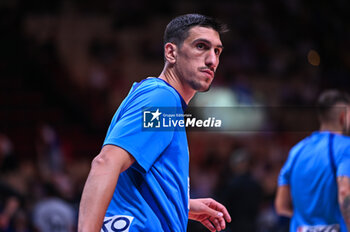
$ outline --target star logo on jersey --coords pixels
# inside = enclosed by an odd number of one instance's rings
[[[153,112],[149,110],[144,110],[143,113],[143,127],[146,128],[159,128],[160,126],[160,120],[159,116],[163,113],[159,112],[159,109],[157,109],[157,110]]]

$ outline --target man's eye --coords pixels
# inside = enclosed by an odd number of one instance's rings
[[[204,49],[205,47],[206,46],[202,43],[200,43],[195,46],[199,49]]]

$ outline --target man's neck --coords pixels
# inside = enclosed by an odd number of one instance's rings
[[[187,104],[188,104],[195,94],[197,92],[194,90],[188,85],[182,81],[175,74],[172,69],[168,68],[165,66],[162,72],[159,76],[158,78],[159,78],[165,81],[170,84],[173,88],[175,88],[182,97],[186,103]]]
[[[343,134],[343,131],[341,127],[339,126],[330,125],[326,124],[321,124],[320,131],[328,131],[332,133],[339,134]]]

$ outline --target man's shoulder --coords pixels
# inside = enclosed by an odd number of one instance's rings
[[[304,147],[310,143],[311,139],[311,137],[309,136],[307,137],[306,137],[301,140],[291,148],[290,153],[293,154],[297,153]]]
[[[152,77],[150,77],[143,80],[138,83],[135,83],[132,90],[132,93],[139,94],[143,94],[147,93],[159,95],[172,95],[177,96],[177,94],[173,87],[172,87],[164,81],[158,78]]]
[[[334,142],[335,149],[338,149],[338,152],[343,153],[349,154],[350,156],[350,138],[349,136],[341,135],[337,135],[336,138]]]
[[[164,81],[158,78],[147,78],[138,83],[134,84],[128,96],[128,102],[141,103],[141,105],[145,104],[147,105],[151,104],[152,105],[156,104],[158,106],[181,106],[181,99],[179,95],[176,90]]]
[[[339,140],[345,142],[345,145],[350,146],[350,137],[346,135],[337,135],[338,138],[339,136]]]

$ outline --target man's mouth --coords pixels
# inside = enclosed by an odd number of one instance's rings
[[[201,72],[205,72],[206,73],[212,78],[214,78],[214,72],[212,70],[208,69],[202,69]]]

